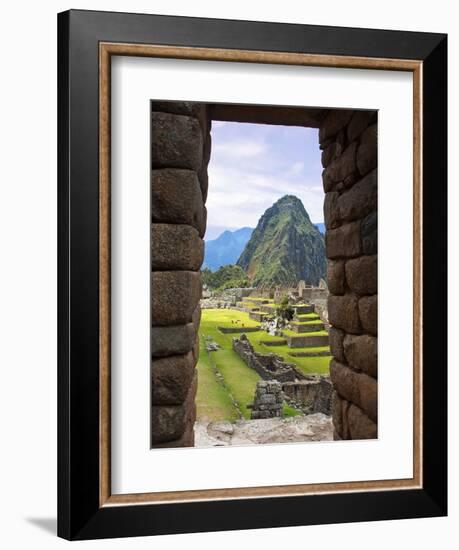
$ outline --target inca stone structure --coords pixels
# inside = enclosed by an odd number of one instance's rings
[[[200,270],[203,259],[203,238],[206,226],[207,168],[211,149],[210,126],[213,120],[289,125],[318,128],[324,169],[323,180],[325,192],[326,253],[329,261],[328,276],[329,292],[328,315],[331,326],[330,343],[334,358],[331,364],[331,379],[334,387],[333,418],[336,439],[374,438],[377,434],[377,175],[376,117],[374,112],[281,107],[205,104],[160,101],[151,103],[151,211],[152,219],[151,242],[151,359],[151,443],[152,447],[194,446],[193,425],[195,420],[196,366],[198,355],[197,332],[200,320],[201,277]]]
[[[330,367],[330,375],[334,387],[333,402],[334,439],[361,439],[377,437],[377,135],[376,112],[336,110],[328,113],[320,126],[319,137],[322,154],[324,189],[326,193],[324,205],[326,232],[326,252],[328,259],[328,285],[330,293],[328,304],[328,318],[332,327],[330,331],[330,345],[333,357]]]
[[[319,413],[330,414],[332,388],[329,376],[311,375],[304,374],[292,364],[285,363],[283,358],[273,353],[269,354],[263,354],[255,352],[246,335],[242,334],[240,338],[233,338],[233,349],[249,367],[255,370],[263,380],[279,382],[285,400],[308,414]],[[263,416],[253,417],[251,418],[264,418]],[[255,394],[258,395],[258,386]]]
[[[257,382],[254,401],[252,408],[251,419],[263,419],[281,417],[283,416],[282,407],[283,397],[281,384],[275,380]]]
[[[255,370],[263,380],[276,380],[280,382],[290,382],[303,377],[295,368],[295,366],[284,362],[283,358],[273,353],[269,354],[263,354],[255,352],[245,334],[241,334],[240,338],[233,338],[232,345],[233,349],[249,367]]]
[[[329,376],[321,375],[306,375],[304,379],[293,382],[287,382],[282,385],[282,390],[287,401],[291,404],[295,405],[303,410],[306,414],[322,413],[330,416],[332,392],[332,387]]]
[[[151,289],[151,351],[152,355],[151,374],[151,443],[153,447],[194,446],[194,424],[196,416],[195,397],[197,386],[196,366],[199,348],[197,333],[200,321],[200,301],[202,291],[200,269],[203,260],[204,244],[202,239],[206,228],[207,165],[210,153],[210,124],[205,106],[190,103],[158,102],[152,104],[151,136],[152,140],[151,207],[152,222],[151,237],[151,260],[152,264]]]

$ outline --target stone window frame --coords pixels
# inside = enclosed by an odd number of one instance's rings
[[[330,367],[333,390],[332,410],[335,439],[368,439],[377,437],[377,111],[346,109],[158,101],[151,101],[152,153],[152,295],[151,448],[194,446],[193,426],[196,418],[195,396],[197,387],[196,365],[199,353],[197,340],[200,318],[200,269],[203,259],[203,238],[205,231],[208,182],[207,169],[211,154],[211,121],[227,121],[318,128],[323,169],[325,235],[329,288],[330,345],[333,358]]]

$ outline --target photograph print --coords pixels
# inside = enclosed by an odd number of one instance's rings
[[[151,448],[216,447],[372,439],[378,438],[377,307],[377,155],[378,111],[339,109],[331,107],[292,107],[163,101],[151,100]]]

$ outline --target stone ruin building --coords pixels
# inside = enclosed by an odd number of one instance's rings
[[[273,353],[267,354],[263,354],[255,352],[246,335],[242,333],[239,338],[233,338],[232,343],[233,349],[249,367],[256,371],[263,380],[270,380],[274,379],[281,382],[293,381],[302,377],[301,373],[297,372],[295,365],[289,364],[284,362],[283,358]]]
[[[274,380],[257,382],[254,400],[253,404],[251,406],[251,419],[281,418],[283,415],[282,402],[283,404],[282,386],[278,381]]]
[[[329,377],[324,375],[306,375],[299,371],[294,364],[285,363],[283,358],[273,353],[263,354],[255,352],[246,335],[242,334],[239,338],[233,338],[233,349],[249,367],[255,370],[264,381],[275,382],[280,387],[282,399],[301,409],[308,414],[320,412],[330,416],[332,387]],[[254,404],[257,402],[258,388],[257,386]],[[262,384],[262,388],[271,387]],[[265,416],[259,416],[256,418],[265,418]],[[278,416],[279,415],[271,415],[267,417]]]

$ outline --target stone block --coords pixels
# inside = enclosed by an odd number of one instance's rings
[[[365,439],[376,439],[378,435],[377,424],[370,419],[360,408],[353,404],[351,404],[347,411],[347,423],[350,434],[350,438],[354,440]]]
[[[203,237],[205,233],[207,224],[207,209],[204,205],[203,212],[203,231],[202,235],[200,232],[200,236]]]
[[[377,255],[371,256],[363,256],[356,258],[347,260],[345,266],[345,274],[347,284],[352,291],[360,295],[372,295],[377,293],[378,276],[377,261]]]
[[[373,170],[359,181],[352,186],[349,190],[343,193],[337,198],[336,202],[333,206],[337,211],[332,218],[338,223],[342,221],[347,222],[363,218],[370,213],[376,210],[377,206],[377,171]]]
[[[353,403],[359,403],[358,373],[352,370],[345,365],[334,360],[330,361],[330,377],[335,391],[337,391],[340,396]]]
[[[377,378],[377,358],[378,354],[377,345],[377,338],[369,335],[353,335],[347,334],[344,338],[343,344],[345,360],[351,367],[357,370],[362,371],[371,376]]]
[[[363,254],[371,255],[372,254],[377,254],[378,247],[377,236],[377,213],[373,212],[364,218],[361,222],[361,228],[362,250]]]
[[[373,124],[364,131],[360,139],[360,144],[357,151],[357,167],[360,174],[364,175],[377,167],[377,124]]]
[[[335,429],[333,432],[333,440],[336,441],[341,441],[343,439]]]
[[[356,152],[357,146],[356,142],[354,142],[346,148],[343,153],[330,164],[323,172],[323,180],[324,192],[332,191],[336,183],[344,181],[345,179],[356,171]]]
[[[343,152],[343,147],[338,141],[334,141],[323,150],[321,155],[322,165],[325,168],[336,158]]]
[[[344,294],[346,285],[345,274],[344,261],[336,260],[329,260],[327,263],[327,280],[328,288],[331,293],[336,295],[340,295]]]
[[[344,190],[351,188],[355,183],[357,179],[357,175],[354,173],[346,177],[341,183],[336,186],[336,190],[337,190],[341,192]]]
[[[153,100],[151,103],[151,108],[152,112],[163,112],[173,114],[192,116],[199,118],[203,116],[203,111],[205,108],[204,104],[195,102],[175,101],[157,101]]]
[[[359,373],[340,363],[333,359],[330,364],[330,376],[335,390],[345,399],[358,406],[365,411],[368,416],[375,422],[377,421],[377,383],[375,379],[363,373]]]
[[[178,224],[153,224],[151,230],[151,254],[152,270],[188,270],[195,271],[200,269],[204,255],[204,241],[200,238],[196,229],[190,225]]]
[[[358,376],[359,399],[356,404],[368,414],[369,418],[375,422],[377,422],[377,400],[378,386],[377,382],[374,378],[363,373],[359,373]]]
[[[199,303],[198,305],[193,312],[192,317],[192,323],[194,324],[196,331],[198,330],[201,319],[202,313],[201,308]]]
[[[203,159],[201,168],[198,174],[200,183],[203,200],[205,202],[207,198],[208,192],[208,165],[210,160],[211,150],[211,135],[212,134],[208,133],[205,140],[204,144],[203,155]]]
[[[341,330],[334,327],[331,327],[329,331],[329,338],[330,348],[331,352],[335,359],[339,361],[344,363],[346,361],[345,357],[344,352],[343,342],[345,333]]]
[[[182,404],[185,400],[195,372],[195,359],[191,351],[186,354],[161,358],[152,360],[151,367],[152,391],[151,399],[153,405],[175,405]]]
[[[174,169],[161,169],[152,171],[151,182],[151,206],[152,222],[184,224],[191,225],[197,229],[201,238],[204,234],[206,223],[206,214],[199,181],[196,172],[190,170]]]
[[[332,229],[338,227],[340,224],[339,209],[338,205],[339,197],[339,193],[335,191],[331,191],[325,194],[324,205],[324,218],[325,224],[327,229]]]
[[[354,141],[371,123],[377,115],[377,111],[358,110],[360,111],[355,111],[349,124],[347,127],[347,137],[350,142]]]
[[[332,412],[334,428],[334,440],[345,440],[354,439],[353,435],[362,435],[364,424],[360,429],[360,424],[358,425],[354,420],[354,433],[351,432],[351,427],[349,423],[349,419],[353,420],[353,415],[350,417],[348,413],[351,407],[354,407],[361,411],[360,409],[345,399],[344,399],[334,390],[332,400]],[[368,421],[372,423],[367,416],[362,413]],[[357,439],[364,439],[364,437],[354,437]],[[360,417],[357,421],[360,421]]]
[[[327,231],[325,236],[326,250],[326,254],[329,259],[348,258],[359,256],[361,251],[360,221],[355,221]]]
[[[171,101],[151,101],[151,108],[152,112],[159,112],[182,115],[191,116],[197,118],[200,123],[204,135],[210,131],[210,121],[208,115],[207,105],[203,103],[195,102]]]
[[[210,160],[211,154],[212,140],[211,135],[209,132],[205,137],[205,139],[203,151],[203,166],[207,166]]]
[[[206,165],[199,173],[198,179],[199,179],[203,202],[205,203],[207,199],[208,191],[209,178],[208,177],[208,170]]]
[[[199,336],[198,332],[197,334],[196,332],[195,342],[193,346],[191,351],[193,355],[193,358],[196,365],[198,361],[200,356]]]
[[[328,316],[330,324],[335,327],[343,330],[349,333],[358,334],[361,332],[361,327],[359,318],[358,297],[351,294],[345,294],[347,295],[340,296],[330,295],[328,299]]]
[[[200,272],[188,271],[158,271],[151,274],[151,321],[153,325],[178,325],[190,322],[194,311],[200,300],[202,291],[201,276]]]
[[[167,326],[153,326],[151,329],[151,351],[152,357],[162,357],[174,355],[185,354],[192,350],[195,345],[197,335],[196,332],[196,325],[191,322],[183,325]]]
[[[181,405],[153,405],[151,409],[151,441],[152,445],[173,441],[182,437],[190,421],[195,419],[196,412],[195,403],[195,398],[197,387],[197,376],[195,375],[192,382],[185,400]]]
[[[200,124],[196,117],[157,112],[152,112],[151,139],[151,156],[152,168],[180,168],[189,169],[197,171],[201,169],[203,154],[203,136]]]
[[[333,390],[332,396],[331,407],[331,411],[333,422],[334,427],[341,439],[343,436],[343,424],[342,405],[342,401],[337,392]]]
[[[190,447],[194,447],[195,441],[194,426],[195,420],[191,421],[192,420],[187,420],[184,432],[180,438],[173,441],[169,441],[164,443],[158,443],[152,444],[152,448],[175,448]]]
[[[257,400],[260,406],[263,405],[275,404],[276,402],[276,398],[274,394],[264,394],[257,397]]]
[[[328,139],[334,136],[343,128],[348,124],[351,119],[353,112],[352,110],[338,109],[331,109],[328,113],[325,118],[322,122],[320,126],[319,133],[319,142],[322,144]]]
[[[181,356],[191,351],[195,365],[199,357],[199,342],[198,338],[199,318],[194,314],[192,318],[192,322],[183,325],[165,326],[153,326],[150,333],[151,341],[151,346],[150,346],[152,358],[166,357],[171,356]],[[199,306],[196,311],[200,310]]]
[[[375,336],[377,335],[377,295],[371,296],[365,296],[359,299],[359,314],[364,333],[365,332]]]

